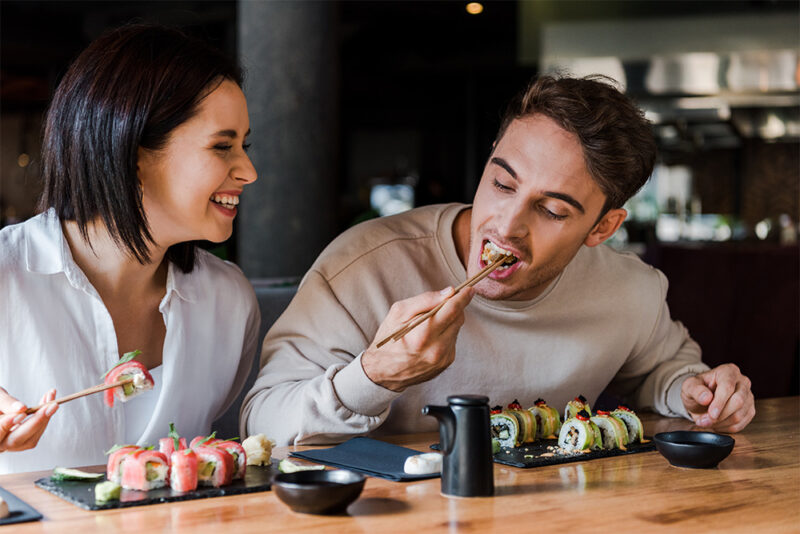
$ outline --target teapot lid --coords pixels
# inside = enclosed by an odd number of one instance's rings
[[[466,406],[475,406],[488,405],[489,397],[478,395],[463,394],[461,395],[456,395],[448,396],[447,399],[448,404]]]

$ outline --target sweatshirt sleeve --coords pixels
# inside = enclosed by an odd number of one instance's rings
[[[611,389],[627,398],[639,409],[651,409],[662,415],[674,417],[690,417],[681,400],[680,392],[683,381],[688,377],[705,371],[710,368],[701,361],[701,350],[698,344],[690,337],[687,329],[678,321],[672,320],[666,301],[668,283],[666,278],[660,271],[653,269],[658,276],[659,289],[655,321],[646,342],[631,355],[618,373],[611,385]]]
[[[290,305],[267,334],[262,347],[261,369],[254,385],[245,398],[242,419],[247,434],[263,433],[276,441],[278,445],[336,443],[354,435],[364,434],[379,426],[387,417],[392,400],[401,394],[371,382],[361,367],[361,353],[371,342],[351,314],[339,301],[328,283],[319,272],[312,270],[306,275]]]

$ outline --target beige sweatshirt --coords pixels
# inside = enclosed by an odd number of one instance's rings
[[[420,414],[425,404],[445,404],[448,395],[469,393],[489,396],[491,405],[505,405],[517,398],[525,408],[541,397],[561,411],[568,400],[582,393],[592,403],[607,386],[638,408],[649,408],[668,416],[688,416],[680,400],[680,384],[689,375],[707,370],[700,357],[700,349],[680,323],[671,320],[665,300],[667,281],[663,274],[632,255],[619,253],[606,246],[584,247],[544,293],[532,301],[491,301],[476,295],[465,311],[465,322],[458,336],[454,363],[434,379],[397,393],[373,383],[363,371],[360,360],[393,302],[427,291],[457,285],[466,278],[465,268],[457,256],[452,229],[454,219],[465,204],[426,206],[399,215],[365,222],[343,233],[325,249],[304,278],[294,299],[266,336],[263,344],[259,377],[244,401],[241,420],[243,434],[264,433],[282,445],[335,443],[362,434],[381,435],[437,430],[437,420]]]

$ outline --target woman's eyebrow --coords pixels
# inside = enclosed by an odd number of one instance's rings
[[[237,131],[232,129],[224,129],[226,130],[221,130],[211,135],[213,137],[218,136],[234,138],[238,135]],[[247,137],[250,134],[251,130],[249,128],[243,137]]]

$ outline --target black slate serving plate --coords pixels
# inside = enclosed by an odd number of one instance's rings
[[[42,520],[42,515],[29,505],[8,491],[0,487],[0,496],[7,502],[9,509],[9,516],[5,518],[0,518],[0,526],[25,522]]]
[[[529,468],[568,463],[652,451],[656,449],[651,437],[644,436],[648,443],[637,443],[628,445],[626,449],[595,450],[587,452],[567,455],[555,453],[553,449],[557,448],[557,439],[544,439],[514,448],[504,448],[494,456],[494,461],[501,464],[523,468]],[[435,450],[439,450],[439,443],[430,446]],[[542,455],[553,453],[552,457]]]
[[[103,503],[96,503],[94,489],[97,482],[63,481],[54,481],[49,478],[43,478],[35,481],[36,486],[50,492],[59,497],[86,510],[102,510],[154,504],[168,502],[198,499],[266,491],[270,489],[273,476],[279,472],[277,468],[278,461],[273,459],[271,466],[248,466],[244,480],[236,480],[230,485],[218,488],[208,487],[198,487],[195,491],[181,493],[173,491],[169,487],[152,490],[147,492],[122,489],[120,500]]]

